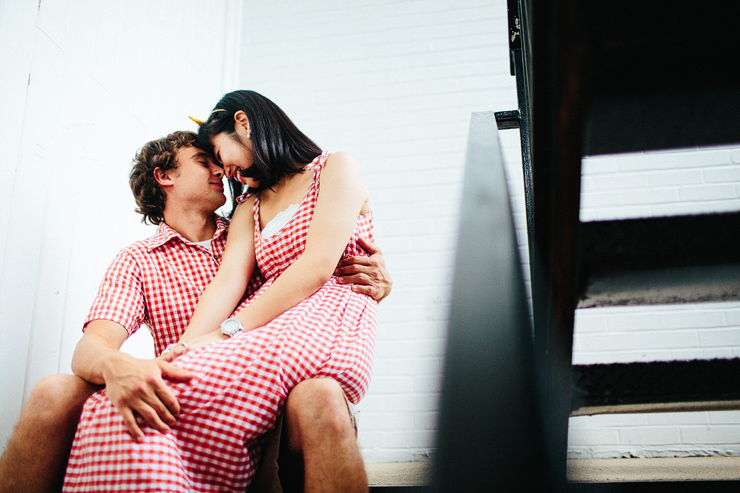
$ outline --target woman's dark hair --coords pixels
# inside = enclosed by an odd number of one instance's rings
[[[162,138],[148,142],[138,151],[133,161],[133,167],[130,173],[129,182],[137,204],[136,212],[143,215],[142,222],[150,222],[157,225],[164,221],[163,215],[166,197],[159,184],[154,177],[154,169],[159,168],[163,171],[171,170],[178,167],[177,152],[181,147],[195,146],[199,148],[195,132],[177,131]]]
[[[298,129],[284,112],[273,102],[257,92],[246,90],[239,90],[227,94],[220,100],[207,120],[199,125],[198,138],[200,146],[213,153],[212,138],[219,134],[224,133],[239,141],[235,129],[235,114],[240,110],[244,111],[250,124],[253,161],[253,165],[245,170],[240,170],[241,176],[249,176],[260,182],[256,191],[271,187],[279,182],[284,176],[300,172],[322,152],[315,143]],[[243,185],[235,179],[230,180],[232,197],[236,198],[242,193]]]

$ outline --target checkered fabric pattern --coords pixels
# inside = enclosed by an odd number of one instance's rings
[[[199,374],[192,382],[171,384],[182,408],[178,423],[168,435],[145,426],[146,439],[141,443],[134,442],[127,433],[120,416],[103,391],[96,394],[86,403],[71,454],[64,488],[66,492],[114,491],[139,492],[244,492],[254,474],[260,451],[256,438],[272,428],[290,389],[303,380],[314,377],[330,377],[339,382],[350,400],[356,404],[366,391],[370,381],[375,335],[377,303],[371,297],[356,293],[333,278],[313,295],[262,327],[233,338],[191,351],[176,360],[175,364]],[[266,282],[246,303],[260,296],[272,283],[303,251],[308,227],[318,196],[320,171],[328,156],[326,152],[313,162],[314,180],[298,211],[282,232],[263,242],[256,228],[255,235],[258,265],[263,273],[268,273]],[[356,242],[361,235],[372,240],[372,215],[370,211],[359,218],[345,255],[365,254]],[[259,215],[259,204],[256,200],[254,214]]]
[[[160,354],[168,345],[177,341],[189,322],[200,296],[217,272],[224,250],[227,235],[228,221],[216,215],[217,228],[211,243],[211,251],[201,245],[190,242],[166,224],[161,223],[152,237],[137,242],[125,248],[114,258],[105,275],[85,322],[85,328],[90,321],[99,319],[113,321],[123,326],[131,335],[144,324],[148,326],[153,336],[156,354]],[[265,281],[258,271],[250,283],[247,294],[251,295]]]

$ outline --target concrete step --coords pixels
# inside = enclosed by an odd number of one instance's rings
[[[581,459],[568,461],[568,480],[575,483],[686,482],[703,481],[740,481],[740,457],[691,457],[687,458],[641,458],[619,459]],[[407,462],[405,463],[367,463],[366,467],[371,490],[388,493],[393,490],[404,491],[424,491],[424,487],[430,483],[431,462]]]
[[[652,482],[661,481],[703,481],[740,480],[740,457],[690,457],[686,458],[641,458],[619,459],[584,459],[568,461],[568,480],[578,482],[635,482],[648,481]]]
[[[429,484],[430,480],[431,466],[431,462],[401,462],[399,463],[366,463],[365,466],[370,486],[420,486]]]

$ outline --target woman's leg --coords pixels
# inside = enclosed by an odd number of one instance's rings
[[[258,451],[251,451],[244,445],[272,428],[289,390],[301,382],[326,371],[340,383],[351,400],[357,402],[369,384],[374,336],[374,323],[357,328],[356,333],[345,334],[337,320],[326,328],[307,327],[302,319],[292,323],[289,317],[281,318],[275,327],[264,327],[231,339],[189,352],[175,360],[175,364],[199,375],[190,382],[178,382],[170,385],[182,408],[177,423],[166,436],[147,427],[145,440],[138,445],[130,438],[118,413],[104,394],[96,394],[86,406],[73,449],[67,481],[71,491],[86,491],[71,488],[72,482],[89,475],[96,477],[130,477],[140,481],[156,481],[158,476],[149,477],[143,465],[162,456],[167,458],[159,475],[176,485],[181,473],[194,490],[199,485],[218,485],[221,491],[244,491],[254,473]],[[139,487],[135,491],[158,491],[155,487]],[[168,485],[165,491],[184,491]],[[340,316],[349,316],[353,310],[345,310]],[[84,450],[102,450],[93,455]]]
[[[245,491],[253,472],[259,450],[249,450],[244,443],[262,434],[273,425],[285,395],[282,389],[279,366],[280,343],[274,343],[272,336],[263,331],[228,340],[189,352],[175,360],[175,364],[199,375],[190,382],[172,382],[170,386],[180,405],[181,411],[171,432],[164,434],[141,423],[145,436],[143,441],[135,442],[128,433],[120,415],[103,391],[94,395],[85,406],[70,458],[64,492],[98,491],[175,492],[208,489],[200,486],[217,486],[220,491]]]
[[[64,483],[64,492],[128,491],[133,492],[190,491],[183,461],[173,432],[164,434],[148,426],[141,426],[146,436],[142,442],[136,442],[128,432],[120,414],[102,390],[93,395],[84,406],[71,454]]]

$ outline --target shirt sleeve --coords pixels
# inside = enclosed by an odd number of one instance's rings
[[[123,326],[130,336],[140,328],[146,316],[146,312],[141,272],[139,266],[131,254],[122,250],[114,259],[106,272],[95,299],[83,326],[83,332],[85,331],[88,323],[94,320],[107,320],[115,322]]]

